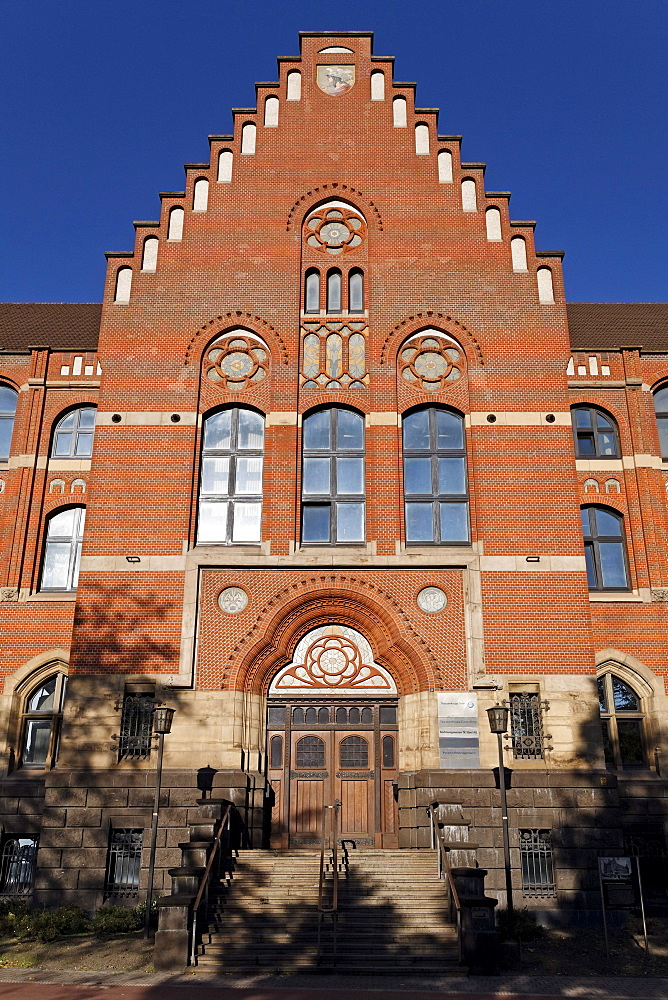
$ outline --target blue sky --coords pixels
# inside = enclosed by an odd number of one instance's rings
[[[537,220],[537,248],[564,251],[567,294],[571,301],[658,301],[667,299],[668,163],[668,3],[663,0],[393,0],[327,0],[194,0],[6,0],[0,5],[1,59],[0,176],[3,204],[0,220],[0,301],[100,301],[106,251],[132,248],[132,220],[158,217],[158,191],[183,188],[183,163],[208,159],[207,135],[231,130],[230,107],[254,104],[254,81],[276,79],[276,56],[298,54],[298,30],[374,30],[377,55],[395,55],[395,78],[418,82],[418,105],[440,107],[440,132],[462,134],[464,159],[487,162],[487,190],[512,190],[511,217]]]

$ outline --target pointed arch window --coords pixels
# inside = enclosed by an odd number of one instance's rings
[[[406,543],[433,544],[465,544],[469,542],[469,512],[463,417],[456,413],[434,406],[413,411],[403,418],[403,443]]]
[[[59,672],[41,681],[29,691],[25,699],[22,715],[20,765],[28,769],[41,769],[53,766],[57,759],[63,704],[67,679],[66,675]]]
[[[243,408],[230,408],[213,414],[204,420],[200,481],[200,490],[197,544],[223,543],[228,544],[258,543],[261,539],[262,489],[264,434],[264,417],[254,410]]]
[[[668,385],[664,385],[657,390],[654,394],[654,403],[660,446],[660,453],[664,461],[668,461]]]
[[[70,411],[61,418],[55,428],[51,451],[51,458],[90,458],[92,453],[95,419],[95,407],[81,407]]]
[[[572,420],[576,454],[576,458],[619,458],[619,448],[617,426],[611,417],[596,407],[592,406],[577,406],[572,409]]]
[[[611,508],[592,505],[581,508],[582,526],[585,549],[587,575],[590,590],[628,590],[629,586],[625,541],[623,527],[623,516]]]
[[[348,281],[348,309],[350,313],[364,313],[364,278],[362,270],[355,268],[350,271]]]
[[[347,409],[332,407],[309,414],[303,421],[302,520],[302,542],[306,544],[358,544],[364,542],[365,501],[364,446],[364,419],[359,413]]]
[[[639,769],[647,766],[644,713],[640,696],[628,683],[609,670],[598,678],[598,691],[605,759],[608,766],[617,769]]]
[[[55,512],[47,519],[46,538],[40,587],[40,591],[74,591],[77,587],[86,509],[82,505]]]
[[[9,459],[18,397],[18,392],[9,386],[0,383],[0,461],[6,461]]]

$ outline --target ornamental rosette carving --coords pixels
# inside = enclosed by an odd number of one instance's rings
[[[401,349],[399,355],[399,368],[402,379],[416,388],[428,391],[440,391],[447,387],[448,383],[456,382],[463,373],[465,361],[463,353],[453,341],[443,335],[428,334],[411,338]]]
[[[270,357],[267,347],[257,336],[243,332],[235,331],[233,335],[229,335],[215,342],[208,350],[205,356],[205,375],[208,380],[232,391],[243,391],[264,380],[268,373]]]
[[[353,251],[362,244],[366,236],[366,225],[360,215],[344,206],[331,207],[323,206],[322,212],[315,211],[308,219],[304,228],[304,240],[306,245],[325,254],[336,256]]]

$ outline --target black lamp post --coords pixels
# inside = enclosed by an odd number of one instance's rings
[[[487,709],[491,732],[496,733],[498,740],[499,774],[499,784],[501,801],[505,875],[507,899],[507,908],[509,912],[513,911],[512,881],[510,857],[508,815],[504,764],[502,742],[502,735],[508,731],[508,722],[509,708],[498,704]]]
[[[172,722],[175,710],[164,706],[156,708],[153,714],[153,732],[158,735],[158,755],[155,791],[151,831],[151,842],[144,928],[144,936],[147,940],[150,935],[150,922],[153,891],[157,839],[159,806],[161,789],[164,745],[164,736],[171,732]]]

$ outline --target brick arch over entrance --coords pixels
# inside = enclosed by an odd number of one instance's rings
[[[279,669],[291,662],[296,645],[305,634],[318,626],[334,624],[355,628],[367,638],[373,650],[375,662],[388,670],[396,682],[398,693],[404,695],[433,688],[439,684],[438,668],[433,655],[424,641],[408,623],[400,608],[389,595],[370,585],[351,589],[352,580],[338,580],[338,586],[319,586],[305,594],[306,588],[295,594],[292,588],[284,595],[286,599],[276,611],[271,605],[258,621],[257,630],[262,634],[246,650],[229,674],[227,686],[232,689],[251,693],[266,694],[273,677]]]

